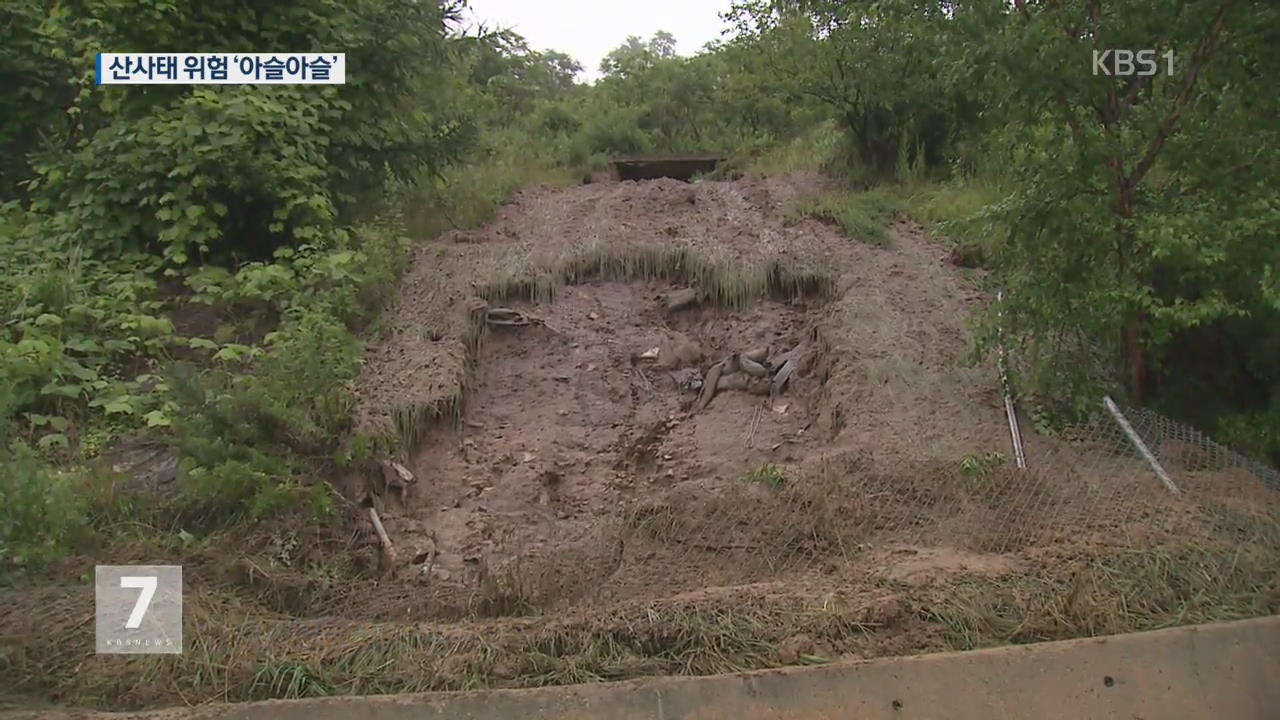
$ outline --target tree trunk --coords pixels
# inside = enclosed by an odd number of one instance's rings
[[[1146,318],[1142,310],[1133,310],[1124,324],[1121,341],[1126,373],[1127,392],[1134,403],[1141,403],[1145,397],[1147,369],[1144,341]],[[1117,248],[1120,283],[1125,283],[1125,271],[1136,274],[1132,279],[1135,283],[1140,283],[1139,268],[1130,268],[1125,261],[1125,253],[1137,248],[1137,238],[1130,224],[1133,212],[1133,187],[1121,174],[1117,183],[1117,228],[1121,245]]]

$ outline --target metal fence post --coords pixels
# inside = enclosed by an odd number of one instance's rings
[[[1168,474],[1114,402],[1109,396],[1104,396],[1104,404],[1134,446],[1149,464],[1154,472],[1169,491],[1176,494],[1180,491]]]

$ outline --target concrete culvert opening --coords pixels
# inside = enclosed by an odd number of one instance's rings
[[[697,175],[710,173],[728,158],[719,154],[695,154],[697,155],[643,156],[614,159],[610,164],[614,172],[619,180],[649,180],[661,178],[671,178],[687,182]]]

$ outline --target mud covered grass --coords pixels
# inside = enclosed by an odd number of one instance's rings
[[[1161,498],[1163,522],[1151,522],[1153,508],[1136,508],[1123,532],[1104,536],[1085,528],[1052,542],[1035,533],[993,536],[981,527],[944,524],[957,508],[995,504],[1018,476],[996,473],[983,484],[961,474],[914,467],[895,477],[879,477],[849,463],[810,477],[789,477],[782,486],[740,478],[712,498],[669,493],[620,515],[613,529],[630,550],[623,572],[638,558],[668,568],[659,576],[632,575],[633,584],[609,602],[566,601],[563,570],[525,562],[480,580],[462,601],[405,578],[389,578],[345,563],[359,548],[283,525],[236,538],[253,552],[236,558],[220,552],[230,537],[175,558],[192,568],[186,595],[186,652],[178,657],[93,655],[91,587],[7,591],[0,606],[0,688],[5,695],[47,698],[60,704],[122,710],[215,701],[538,686],[662,675],[695,675],[1111,634],[1264,615],[1280,611],[1280,533],[1268,508],[1248,510]],[[121,561],[140,560],[156,550],[120,547]],[[716,567],[728,567],[735,585],[712,585]],[[946,535],[957,548],[926,541],[934,531]],[[1141,547],[1120,539],[1128,532],[1141,534]]]
[[[25,609],[7,604],[0,618],[10,638],[3,660],[6,692],[48,696],[63,704],[128,709],[211,701],[537,686],[622,679],[653,675],[698,675],[806,663],[1091,636],[1264,615],[1280,610],[1280,581],[1274,571],[1280,543],[1274,527],[1255,527],[1247,544],[1185,542],[1173,539],[1147,550],[1065,546],[1047,555],[1032,552],[1019,557],[1023,571],[992,574],[962,569],[923,584],[880,575],[811,578],[702,592],[563,617],[449,624],[372,622],[336,618],[296,619],[262,612],[237,600],[230,588],[204,588],[188,595],[188,651],[180,656],[92,656],[92,635],[83,625],[92,594],[48,597],[41,634],[54,642],[14,639],[12,621]]]

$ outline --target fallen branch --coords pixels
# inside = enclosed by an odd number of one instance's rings
[[[775,396],[781,394],[787,383],[793,374],[797,365],[795,357],[791,357],[783,364],[776,374],[773,381],[771,389],[771,395]]]
[[[390,569],[395,567],[397,563],[397,559],[394,547],[375,508],[370,507],[368,510],[372,523],[381,543],[384,559],[385,567]]]
[[[754,438],[762,419],[762,407],[757,405],[754,410],[751,422],[749,426],[748,432],[744,441],[744,447],[749,448],[753,447]]]
[[[398,462],[390,460],[383,460],[381,464],[382,465],[384,478],[388,485],[397,486],[402,488],[407,484],[411,484],[416,482],[416,476],[403,465]]]
[[[724,369],[725,364],[723,361],[713,365],[704,379],[703,384],[702,391],[694,407],[695,412],[705,409],[713,398],[716,392],[717,384]]]

